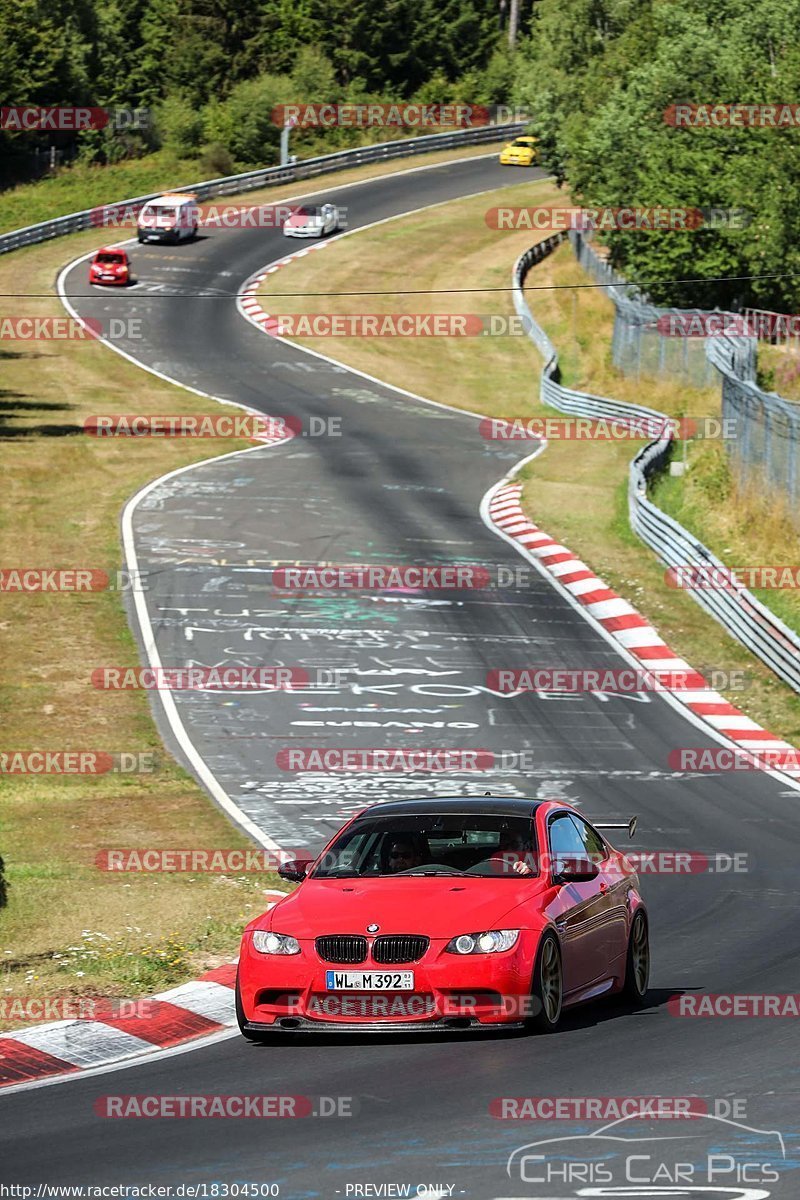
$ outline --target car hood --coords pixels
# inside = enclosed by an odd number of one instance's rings
[[[303,939],[312,939],[323,934],[364,933],[368,924],[379,924],[381,933],[423,934],[435,938],[451,937],[457,934],[496,927],[505,915],[526,901],[526,914],[535,911],[534,898],[545,889],[542,879],[476,878],[441,877],[433,878],[409,876],[401,879],[379,878],[367,880],[308,880],[257,921],[252,927],[279,931]]]

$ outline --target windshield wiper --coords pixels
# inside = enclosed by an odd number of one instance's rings
[[[393,874],[400,875],[414,875],[426,877],[445,876],[463,876],[468,873],[453,867],[447,867],[430,870],[426,870],[418,868],[412,868],[406,871],[401,872],[391,873],[385,876],[391,878]]]

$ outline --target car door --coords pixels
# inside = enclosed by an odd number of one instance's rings
[[[561,943],[565,994],[581,990],[607,975],[607,931],[608,906],[601,873],[595,879],[558,885],[558,892],[548,911],[555,923]],[[552,814],[548,821],[548,865],[553,878],[563,866],[587,861],[587,849],[579,827],[569,812]]]
[[[600,873],[598,882],[603,901],[605,973],[610,975],[618,972],[627,950],[630,878],[620,867],[601,835],[577,814],[572,814],[572,819],[578,828],[588,857],[598,866]]]

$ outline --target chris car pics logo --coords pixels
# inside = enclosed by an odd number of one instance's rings
[[[563,1196],[567,1188],[576,1188],[575,1196],[611,1196],[644,1197],[678,1195],[686,1197],[713,1195],[721,1200],[766,1200],[789,1167],[783,1135],[779,1131],[760,1129],[726,1117],[707,1113],[699,1100],[698,1113],[689,1130],[676,1131],[652,1114],[632,1114],[606,1124],[591,1133],[539,1139],[518,1147],[509,1156],[506,1169],[510,1180],[537,1188],[537,1196]]]

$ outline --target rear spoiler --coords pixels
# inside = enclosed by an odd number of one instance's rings
[[[608,823],[592,822],[593,826],[599,830],[620,829],[627,829],[628,833],[629,839],[633,839],[637,827],[638,817],[634,816],[627,822]]]

